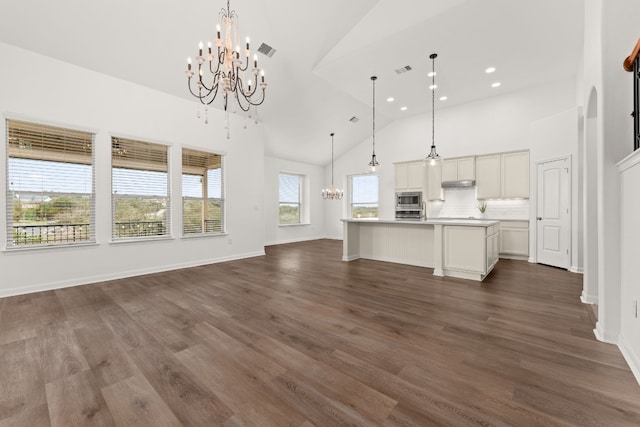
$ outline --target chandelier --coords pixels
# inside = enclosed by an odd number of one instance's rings
[[[373,119],[372,124],[373,122],[372,143],[372,156],[371,160],[368,165],[371,167],[371,171],[375,173],[375,169],[379,164],[376,157],[375,150],[375,116],[376,118],[375,111],[375,82],[377,79],[376,75],[371,77],[373,89]]]
[[[229,108],[237,106],[251,118],[250,108],[255,107],[255,120],[257,124],[257,107],[264,102],[266,86],[264,72],[258,68],[257,55],[253,56],[253,67],[250,72],[254,77],[253,81],[245,77],[244,72],[249,69],[250,45],[248,36],[243,53],[237,41],[237,26],[238,16],[236,12],[230,9],[230,1],[227,0],[227,7],[219,12],[219,22],[216,27],[215,52],[210,41],[205,51],[202,41],[199,45],[198,54],[195,59],[197,70],[193,69],[191,57],[187,58],[187,73],[189,92],[205,106],[205,123],[208,123],[207,111],[210,104],[216,99],[217,95],[221,92],[225,114],[227,136],[229,140]],[[262,95],[255,95],[259,88]],[[241,55],[245,59],[244,64]]]
[[[342,199],[345,191],[334,188],[334,149],[333,151],[334,143],[334,133],[330,133],[332,150],[331,153],[331,184],[330,189],[322,189],[322,195],[323,199],[337,200]]]
[[[437,87],[435,84],[435,59],[437,56],[436,52],[430,55],[430,59],[432,60],[432,71],[430,75],[432,79],[432,83],[430,87],[432,94],[432,143],[430,148],[430,152],[427,156],[425,160],[429,160],[431,164],[435,164],[440,158],[436,150],[435,139],[435,91]]]

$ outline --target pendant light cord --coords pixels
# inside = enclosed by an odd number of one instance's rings
[[[332,174],[331,189],[333,192],[334,186],[334,133],[331,133],[330,136],[331,136],[332,144],[332,152],[331,156],[332,164]]]
[[[375,155],[375,135],[376,125],[375,120],[376,122],[375,105],[376,105],[375,100],[375,82],[377,78],[378,77],[372,76],[371,79],[373,83],[373,110],[372,108],[373,114],[373,155]]]
[[[435,146],[435,54],[431,54],[432,64],[432,117],[432,146]]]

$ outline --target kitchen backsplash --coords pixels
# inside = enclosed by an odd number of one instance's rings
[[[444,190],[444,202],[429,202],[429,218],[467,218],[469,217],[480,218],[480,213],[477,207],[479,203],[475,196],[476,192],[476,188],[453,188]],[[490,219],[496,219],[529,220],[529,200],[486,200],[487,208],[484,217]]]

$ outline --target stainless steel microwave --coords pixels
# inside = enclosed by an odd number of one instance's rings
[[[396,199],[395,210],[420,210],[422,206],[422,192],[396,192]]]

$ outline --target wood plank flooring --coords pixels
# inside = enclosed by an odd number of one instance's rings
[[[341,262],[342,242],[323,240],[267,247],[266,256],[170,272],[0,299],[0,426],[305,426],[535,426],[640,426],[640,388],[616,347],[595,341],[590,308],[580,303],[582,275],[520,261],[502,260],[484,283],[432,276],[430,269],[364,260]]]

